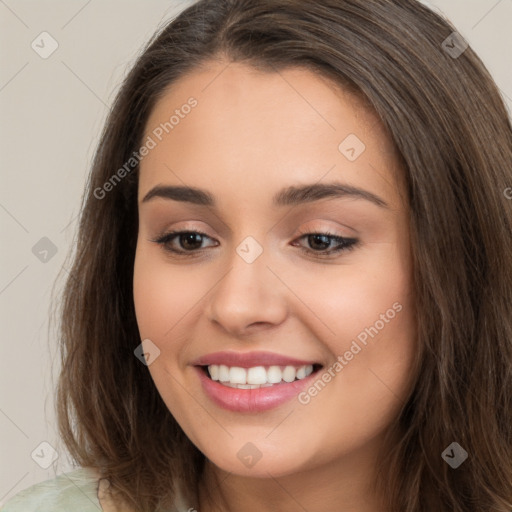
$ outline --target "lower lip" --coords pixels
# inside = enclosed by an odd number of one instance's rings
[[[209,378],[201,367],[195,367],[198,372],[202,387],[205,392],[212,401],[219,406],[225,409],[236,412],[259,412],[269,410],[277,407],[297,396],[304,388],[308,386],[316,375],[316,371],[303,379],[287,383],[276,384],[272,386],[253,389],[241,389],[225,386]]]

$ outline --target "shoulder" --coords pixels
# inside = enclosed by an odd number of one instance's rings
[[[34,485],[18,493],[1,508],[1,512],[70,512],[78,510],[82,512],[98,512],[102,511],[97,495],[98,483],[98,476],[93,469],[81,468],[70,472],[59,475],[55,478]]]

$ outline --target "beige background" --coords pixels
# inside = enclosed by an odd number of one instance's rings
[[[52,380],[59,371],[54,340],[48,333],[49,304],[52,287],[75,233],[77,215],[85,179],[102,124],[122,78],[145,42],[155,29],[191,2],[124,0],[42,1],[0,0],[0,110],[0,156],[2,185],[0,189],[0,234],[2,242],[0,274],[0,308],[2,323],[2,342],[0,406],[0,505],[20,490],[71,468],[57,436],[53,411]],[[512,70],[510,64],[512,49],[512,0],[433,0],[426,3],[445,15],[484,60],[512,110]],[[41,58],[30,45],[44,30],[58,42],[58,49],[46,59]],[[35,462],[50,464],[52,451],[47,442],[57,450],[59,458],[45,470]],[[47,236],[57,251],[54,255],[45,241],[38,241]],[[31,250],[36,243],[42,244],[37,255]],[[46,38],[45,49],[50,48],[50,40]]]

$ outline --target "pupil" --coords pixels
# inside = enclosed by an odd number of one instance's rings
[[[199,244],[200,247],[201,243],[200,237],[203,236],[195,233],[187,233],[182,235],[181,236],[181,240],[182,244],[186,249],[189,244],[188,248],[196,248],[193,243],[195,242]],[[191,243],[192,247],[190,247],[189,242]]]
[[[324,239],[323,246],[319,247],[316,247],[322,250],[328,248],[330,243],[328,238],[324,235],[310,235],[309,238],[309,242],[314,249],[315,247],[315,243],[320,239]],[[312,244],[311,241],[314,240]],[[322,245],[322,242],[319,243]]]

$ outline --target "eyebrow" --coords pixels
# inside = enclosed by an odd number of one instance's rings
[[[272,204],[276,207],[293,206],[305,203],[308,203],[328,198],[343,198],[347,197],[366,200],[382,208],[389,209],[389,205],[381,198],[373,193],[363,189],[343,183],[334,182],[332,183],[319,183],[296,186],[290,186],[283,189],[274,195]],[[155,198],[161,198],[215,208],[217,204],[215,197],[208,191],[196,187],[182,186],[156,185],[143,197],[142,202],[147,202]]]

